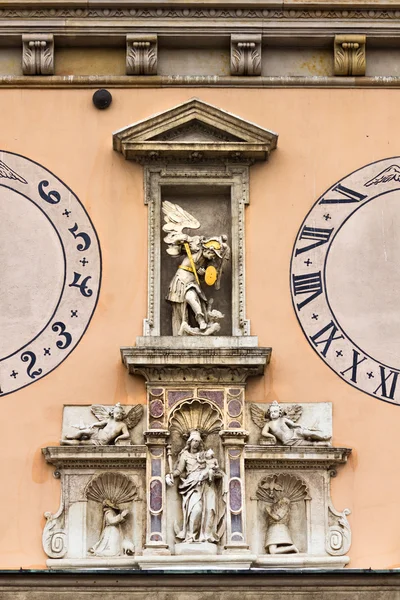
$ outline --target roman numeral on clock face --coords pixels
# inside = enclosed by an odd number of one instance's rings
[[[368,359],[364,356],[361,360],[358,360],[361,355],[357,350],[353,349],[353,361],[351,366],[344,370],[339,373],[344,376],[347,372],[351,371],[350,380],[354,382],[355,383],[357,383],[357,375],[358,365]]]
[[[347,204],[351,203],[360,202],[368,196],[361,193],[346,187],[341,184],[338,184],[330,190],[330,193],[337,192],[342,197],[328,198],[323,198],[318,204]]]
[[[379,394],[381,397],[386,398],[393,400],[396,389],[398,377],[399,373],[389,369],[389,373],[386,373],[386,368],[380,365],[380,376],[381,382],[374,392],[374,394]]]
[[[324,345],[320,353],[325,357],[333,341],[345,338],[342,334],[336,335],[339,330],[337,326],[332,321],[324,327],[310,338],[315,346],[317,347],[321,344],[325,344]],[[322,337],[325,333],[327,337]]]
[[[311,250],[328,242],[332,233],[333,229],[319,228],[304,226],[300,235],[299,240],[312,240],[312,243],[302,247],[303,248],[296,248],[295,253],[295,257],[302,253]]]
[[[313,300],[319,296],[322,292],[322,284],[321,273],[320,271],[316,273],[309,273],[302,275],[294,275],[292,276],[294,295],[296,296],[306,294],[309,296],[297,304],[296,305],[299,311],[306,305]]]

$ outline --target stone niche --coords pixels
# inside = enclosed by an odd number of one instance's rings
[[[139,161],[144,167],[145,201],[148,206],[148,309],[143,332],[135,344],[121,347],[121,358],[129,373],[144,377],[147,393],[146,407],[65,406],[61,446],[42,449],[61,480],[62,496],[59,512],[47,515],[43,543],[50,568],[120,568],[181,570],[299,568],[337,568],[347,565],[350,542],[349,511],[336,512],[330,500],[330,478],[347,459],[350,449],[331,447],[332,415],[331,404],[271,404],[246,402],[246,379],[263,375],[271,357],[271,348],[259,346],[246,314],[245,247],[245,208],[249,201],[249,170],[254,161],[267,159],[277,142],[277,135],[197,99],[194,99],[114,133],[113,148],[129,160]]]
[[[181,336],[195,336],[197,341],[218,333],[218,337],[250,336],[250,325],[246,315],[245,288],[245,207],[249,202],[249,167],[256,161],[265,161],[278,142],[276,134],[199,100],[193,99],[165,112],[117,131],[113,137],[113,147],[127,159],[139,162],[144,165],[145,201],[148,207],[148,315],[144,322],[144,337],[151,336],[155,345],[160,342],[154,338],[171,336],[172,304],[165,301],[171,280],[189,251],[200,269],[208,264],[217,268],[218,278],[215,284],[207,285],[199,273],[205,301],[213,300],[211,309],[225,315],[218,320],[219,329],[210,327],[201,331],[182,331]],[[210,245],[215,255],[209,260],[196,256],[203,250],[210,251]],[[190,248],[185,249],[181,239],[182,233],[188,235]],[[188,259],[181,268],[192,268]],[[136,346],[143,345],[143,341],[138,339]],[[178,247],[174,242],[178,238]]]

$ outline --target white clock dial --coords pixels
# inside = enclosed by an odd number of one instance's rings
[[[291,260],[291,292],[295,312],[305,335],[315,352],[346,382],[379,399],[394,403],[400,402],[400,156],[372,163],[343,178],[320,197],[306,217],[297,236]]]
[[[0,395],[6,395],[42,378],[58,366],[76,346],[82,337],[94,312],[99,294],[101,275],[101,258],[99,242],[94,228],[86,211],[74,193],[59,179],[45,168],[31,160],[16,154],[2,151],[0,155],[0,279],[1,283],[0,304]]]

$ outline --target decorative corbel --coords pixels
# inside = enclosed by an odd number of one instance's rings
[[[157,44],[157,35],[137,34],[126,36],[126,73],[129,75],[157,75],[157,55],[158,51]]]
[[[256,34],[252,35],[235,34],[231,36],[231,75],[240,76],[244,75],[253,76],[261,75],[261,55],[262,51],[261,40],[261,35]]]
[[[366,71],[366,35],[336,35],[334,41],[334,72],[335,76],[364,76]]]
[[[54,75],[54,36],[51,34],[23,34],[22,39],[23,46],[22,55],[22,69],[24,75]]]

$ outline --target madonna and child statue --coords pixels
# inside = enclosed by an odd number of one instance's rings
[[[217,553],[217,545],[225,531],[226,496],[227,492],[226,475],[219,465],[212,448],[206,448],[203,438],[207,436],[207,432],[192,429],[182,436],[188,438],[185,444],[178,454],[175,464],[169,461],[169,472],[166,476],[167,486],[171,487],[176,484],[180,496],[182,513],[180,523],[178,518],[174,526],[176,541],[176,553],[190,553],[191,548],[195,553]]]

